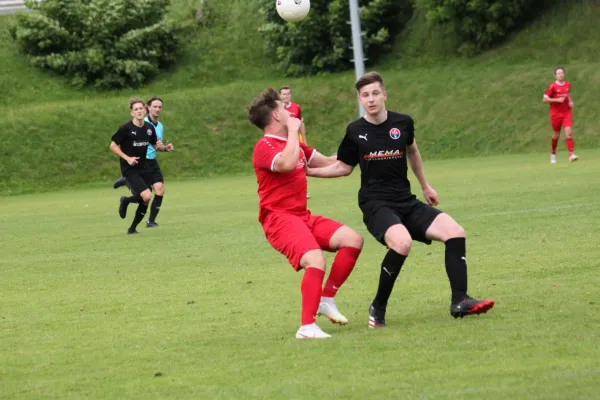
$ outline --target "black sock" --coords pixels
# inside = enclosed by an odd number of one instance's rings
[[[385,309],[397,277],[407,256],[398,253],[391,249],[390,249],[384,258],[382,264],[378,289],[376,296],[373,302],[373,307],[380,309]]]
[[[142,202],[142,198],[138,195],[134,195],[134,196],[127,197],[127,199],[126,199],[128,203],[140,203]]]
[[[452,294],[452,303],[460,302],[466,298],[467,292],[467,274],[466,251],[466,238],[452,238],[445,242],[446,249],[445,254],[445,262],[446,270],[450,283]]]
[[[134,219],[130,228],[132,232],[142,220],[144,217],[147,211],[148,207],[148,205],[142,202],[138,205]]]
[[[163,196],[155,195],[151,205],[151,209],[150,213],[149,222],[154,222],[158,213],[159,213],[163,198]]]

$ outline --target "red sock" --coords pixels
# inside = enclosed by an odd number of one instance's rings
[[[351,273],[355,265],[360,254],[361,250],[353,247],[344,247],[339,250],[334,259],[330,273],[323,290],[322,297],[334,297],[337,291],[347,279]]]
[[[552,154],[556,154],[556,151],[558,143],[558,139],[552,138],[551,143]]]
[[[317,314],[321,296],[323,279],[324,277],[324,271],[317,268],[308,267],[305,271],[301,285],[302,303],[302,314],[301,312],[302,325],[306,325],[314,323],[316,314]]]
[[[566,138],[566,145],[570,156],[574,151],[574,142],[572,138]]]

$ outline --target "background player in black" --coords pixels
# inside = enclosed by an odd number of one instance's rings
[[[119,211],[120,218],[125,218],[129,203],[139,203],[133,222],[128,230],[128,235],[137,233],[136,228],[146,213],[151,196],[151,187],[155,182],[156,178],[146,163],[147,146],[151,145],[158,151],[166,151],[165,146],[158,140],[154,127],[143,119],[147,111],[144,102],[138,98],[133,98],[129,104],[132,120],[123,125],[119,129],[112,137],[112,141],[110,145],[110,150],[119,156],[122,175],[127,179],[135,195],[128,197],[122,196],[120,200]]]
[[[444,242],[446,247],[445,264],[452,292],[450,312],[453,317],[482,313],[492,308],[495,303],[491,300],[479,300],[467,296],[467,274],[465,233],[462,227],[448,215],[433,207],[439,203],[437,193],[427,182],[420,154],[414,136],[414,122],[410,116],[389,111],[385,107],[386,93],[381,75],[376,72],[371,72],[362,76],[356,84],[359,100],[367,113],[364,117],[349,124],[344,138],[337,152],[338,163],[322,168],[308,169],[307,175],[317,177],[335,177],[349,175],[358,163],[361,170],[361,187],[359,193],[359,206],[363,213],[363,219],[370,233],[389,249],[382,263],[378,291],[370,307],[369,327],[374,328],[384,326],[387,303],[400,270],[411,249],[413,240],[429,244],[434,240]],[[423,203],[412,194],[407,174],[407,159],[420,184],[427,204]]]
[[[150,209],[150,216],[146,224],[147,229],[160,226],[156,223],[156,218],[160,210],[164,194],[164,179],[160,167],[156,158],[156,152],[154,148],[149,146],[146,156],[146,160],[148,167],[155,176],[154,179],[155,183],[151,187],[155,194]],[[146,103],[148,115],[144,120],[154,126],[158,140],[162,142],[163,138],[164,127],[159,120],[160,115],[162,111],[163,103],[162,99],[156,96],[150,98]],[[115,189],[126,185],[130,190],[134,194],[129,183],[125,177],[123,176],[116,180],[113,186]],[[165,150],[169,152],[174,150],[174,145],[169,143],[165,145]]]

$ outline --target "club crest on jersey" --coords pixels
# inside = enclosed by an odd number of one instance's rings
[[[147,133],[150,137],[152,134],[152,130],[148,129],[147,132]]]
[[[401,132],[400,130],[396,128],[392,128],[389,133],[389,134],[392,139],[399,139],[401,136]]]

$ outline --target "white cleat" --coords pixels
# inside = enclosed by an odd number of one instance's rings
[[[313,323],[308,325],[304,325],[300,327],[296,334],[296,339],[321,339],[330,338],[332,335],[327,334],[321,330],[322,329],[315,324],[317,323]]]
[[[556,154],[551,154],[551,158],[550,160],[551,164],[555,164],[557,163]]]
[[[574,153],[569,156],[569,162],[574,162],[578,160],[579,159],[578,155],[577,157]]]
[[[348,323],[348,319],[343,315],[338,310],[333,298],[322,298],[319,307],[318,311],[318,315],[325,316],[333,323],[344,325]]]

